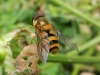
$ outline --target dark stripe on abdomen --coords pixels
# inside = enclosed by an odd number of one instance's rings
[[[51,45],[59,42],[56,40],[51,40],[50,42],[50,46]]]
[[[48,33],[49,38],[51,36],[56,36],[54,34]]]
[[[56,49],[57,50],[58,50],[58,46],[54,46],[53,48],[50,48],[50,52],[51,52]]]
[[[54,34],[48,33],[48,35],[44,36],[43,39],[47,39],[48,37],[55,36]]]

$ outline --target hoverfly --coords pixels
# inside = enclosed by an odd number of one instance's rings
[[[51,52],[52,54],[56,54],[59,48],[59,46],[58,39],[61,43],[66,44],[71,48],[75,50],[78,50],[77,46],[70,40],[64,36],[57,30],[56,30],[54,26],[50,24],[48,20],[46,19],[44,15],[40,14],[36,14],[35,16],[34,14],[32,21],[33,19],[33,22],[36,34],[37,39],[38,43],[37,41],[37,47],[38,53],[40,57],[41,61],[45,63],[46,62],[48,57],[48,53]]]

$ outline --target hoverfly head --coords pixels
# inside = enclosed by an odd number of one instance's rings
[[[35,14],[32,19],[34,25],[36,25],[37,24],[42,26],[43,25],[47,24],[48,22],[49,21],[45,18],[44,14]]]
[[[40,17],[44,17],[44,14],[35,14],[32,19],[33,20],[35,20],[39,18]]]

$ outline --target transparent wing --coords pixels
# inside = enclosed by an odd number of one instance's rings
[[[49,45],[49,40],[45,38],[49,37],[47,36],[49,35],[45,32],[40,32],[37,30],[36,29],[37,41],[37,45],[38,53],[40,58],[43,63],[46,63],[48,56],[50,44]]]
[[[57,36],[59,41],[64,44],[66,45],[66,44],[72,49],[79,51],[77,47],[71,40],[64,36],[57,30],[53,27],[54,32],[56,36]]]

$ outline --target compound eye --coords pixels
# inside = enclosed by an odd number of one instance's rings
[[[40,17],[44,17],[44,14],[36,14],[32,17],[32,21],[38,19]]]

